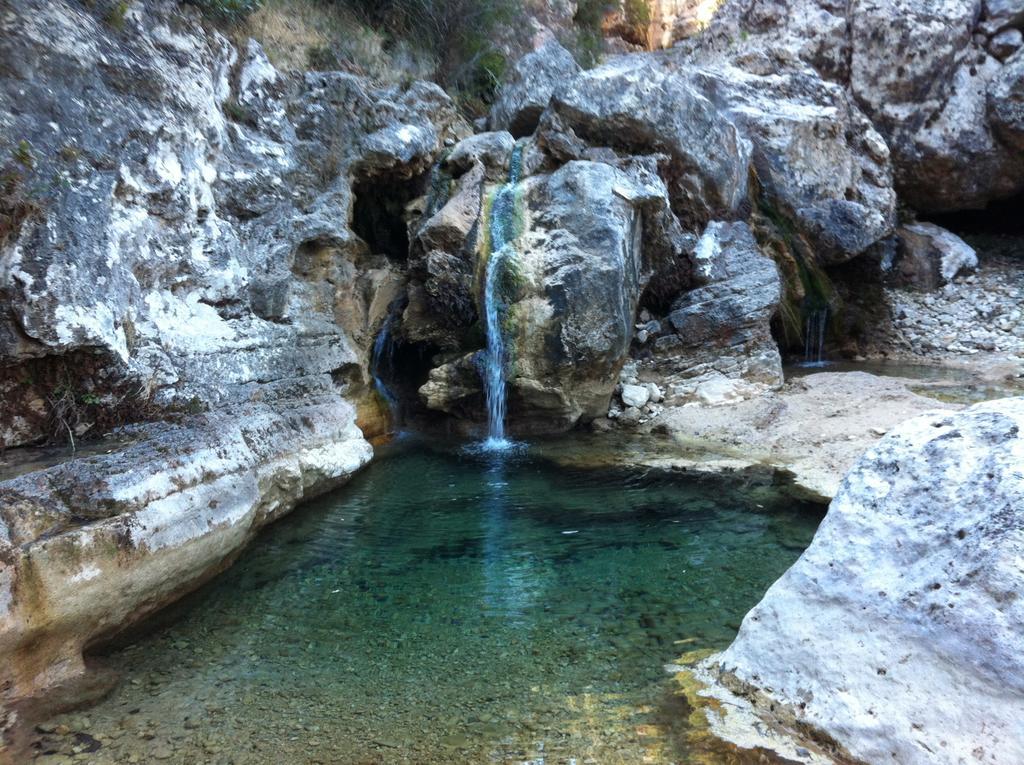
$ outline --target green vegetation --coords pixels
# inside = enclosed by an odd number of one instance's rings
[[[238,123],[254,125],[255,119],[249,109],[240,104],[234,98],[230,98],[223,103],[222,108],[226,116],[231,120]]]
[[[592,68],[598,64],[604,51],[604,39],[602,26],[605,15],[614,8],[614,3],[609,0],[579,0],[574,20],[576,27],[575,39],[563,41],[573,52],[579,64],[585,68]]]
[[[515,22],[523,12],[521,0],[334,0],[334,4],[344,6],[373,28],[381,31],[391,40],[404,40],[419,47],[431,55],[435,63],[434,78],[457,96],[469,112],[480,112],[490,103],[506,67],[505,57],[497,41],[501,34],[515,28]]]
[[[775,206],[762,191],[755,174],[751,179],[751,186],[758,201],[752,220],[754,231],[764,251],[776,261],[783,281],[783,293],[778,320],[783,346],[792,349],[803,347],[808,317],[824,309],[834,313],[841,302],[830,278],[818,262],[809,243],[796,229],[787,214]],[[830,326],[839,326],[835,321]]]
[[[124,27],[126,15],[131,4],[131,0],[116,0],[108,9],[104,18],[105,22],[112,28],[120,32]]]
[[[250,36],[260,41],[272,61],[281,68],[299,70],[349,71],[386,84],[403,84],[415,79],[433,79],[448,90],[469,114],[486,112],[507,66],[503,44],[518,32],[523,11],[522,0],[181,0],[201,8],[207,16],[222,25],[238,39]]]
[[[198,7],[206,14],[216,19],[231,22],[239,22],[257,10],[262,5],[262,0],[184,0],[187,2]]]

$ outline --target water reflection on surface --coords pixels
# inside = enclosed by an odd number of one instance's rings
[[[809,543],[821,510],[784,497],[770,486],[701,481],[652,471],[554,467],[523,449],[504,454],[432,449],[407,439],[349,484],[269,529],[229,572],[173,610],[163,628],[104,659],[124,674],[125,684],[100,706],[57,721],[104,744],[84,759],[90,762],[146,762],[170,752],[169,761],[255,763],[538,763],[745,762],[747,756],[700,749],[686,729],[686,707],[662,667],[688,650],[725,647],[744,614]],[[66,740],[55,734],[41,737],[40,748],[59,751]]]

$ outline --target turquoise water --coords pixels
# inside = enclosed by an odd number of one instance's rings
[[[89,762],[288,763],[684,763],[698,756],[686,728],[687,709],[663,666],[690,650],[721,648],[730,642],[742,617],[810,542],[822,509],[785,498],[770,486],[694,479],[662,473],[557,467],[526,452],[498,454],[436,449],[414,442],[393,446],[348,486],[307,506],[266,531],[229,571],[168,613],[161,628],[99,659],[124,674],[122,686],[99,706],[52,721],[38,743],[41,751],[70,752],[73,741],[99,742],[99,748],[78,758]],[[700,762],[769,762],[704,751]]]

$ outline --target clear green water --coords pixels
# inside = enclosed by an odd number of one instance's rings
[[[123,684],[101,705],[50,722],[63,727],[39,740],[40,751],[69,752],[100,746],[75,762],[302,763],[626,763],[743,762],[735,755],[697,750],[686,734],[686,708],[664,666],[687,651],[727,646],[743,616],[810,542],[822,509],[786,498],[773,488],[669,475],[559,467],[528,454],[477,455],[398,444],[348,485],[268,529],[231,570],[177,607],[164,620],[165,626],[102,659],[123,674]]]

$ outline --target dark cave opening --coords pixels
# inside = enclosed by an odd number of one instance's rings
[[[382,394],[389,399],[393,415],[400,425],[412,419],[420,419],[428,413],[419,396],[419,390],[427,381],[439,348],[429,342],[409,342],[402,337],[400,329],[396,332],[389,327],[382,327],[375,349],[375,357],[372,371]]]
[[[356,234],[367,243],[373,254],[382,254],[392,260],[403,262],[408,258],[410,243],[406,210],[408,203],[426,193],[427,174],[421,174],[409,179],[375,178],[356,180],[353,185],[354,198],[352,227]]]
[[[960,235],[997,235],[1017,237],[1024,237],[1024,193],[991,203],[986,208],[978,210],[967,210],[931,215],[921,215],[922,219],[940,226]]]

